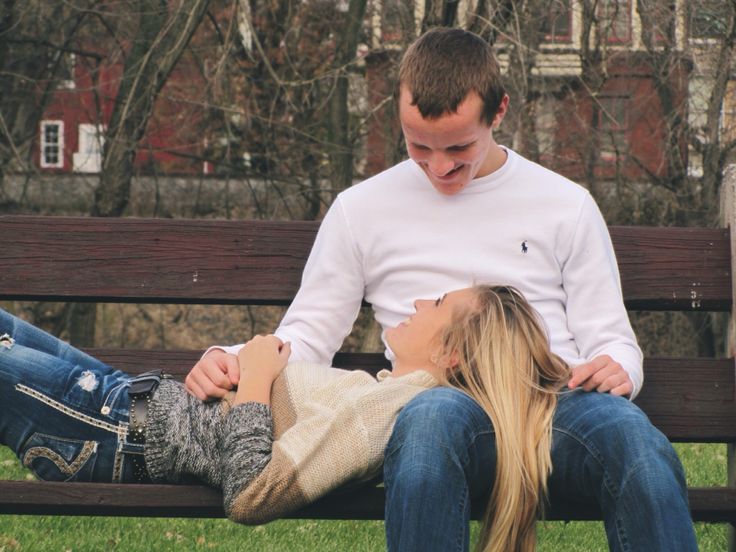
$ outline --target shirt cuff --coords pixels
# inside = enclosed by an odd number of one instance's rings
[[[221,350],[229,354],[237,355],[244,345],[245,344],[239,344],[237,345],[232,345],[228,346],[216,345],[210,346],[203,354],[200,359],[207,355],[210,351],[215,350]]]

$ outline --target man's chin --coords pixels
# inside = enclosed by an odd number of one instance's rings
[[[437,191],[443,195],[451,196],[456,194],[463,190],[467,184],[467,182],[463,180],[458,180],[457,182],[453,182],[449,183],[439,182],[432,180],[432,184]]]

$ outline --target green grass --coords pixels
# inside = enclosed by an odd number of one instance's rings
[[[243,527],[224,520],[206,520],[40,516],[0,516],[0,552],[41,551],[96,551],[100,550],[149,551],[185,550],[206,551],[254,550],[261,552],[276,551],[336,551],[384,551],[383,522],[291,521],[285,520],[258,527]],[[539,524],[539,551],[591,552],[607,550],[603,524],[598,522],[544,522]],[[722,485],[726,480],[726,450],[724,445],[678,444],[677,448],[688,475],[688,484],[697,486]],[[727,546],[727,529],[725,525],[711,524],[695,524],[698,541],[701,552],[723,552]],[[23,470],[8,449],[0,446],[0,479],[22,479],[30,476]],[[478,524],[473,524],[473,537],[477,536]]]

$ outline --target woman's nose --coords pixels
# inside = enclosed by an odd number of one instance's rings
[[[423,299],[418,299],[414,301],[414,307],[416,311],[418,311],[423,308],[429,303],[432,301]]]

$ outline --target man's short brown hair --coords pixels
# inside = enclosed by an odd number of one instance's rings
[[[399,67],[399,87],[405,86],[412,95],[411,104],[416,106],[425,119],[436,119],[446,114],[456,112],[459,104],[472,92],[476,92],[484,102],[480,120],[490,126],[505,93],[501,80],[499,68],[490,45],[478,36],[465,30],[454,28],[436,28],[426,32],[408,47]]]

